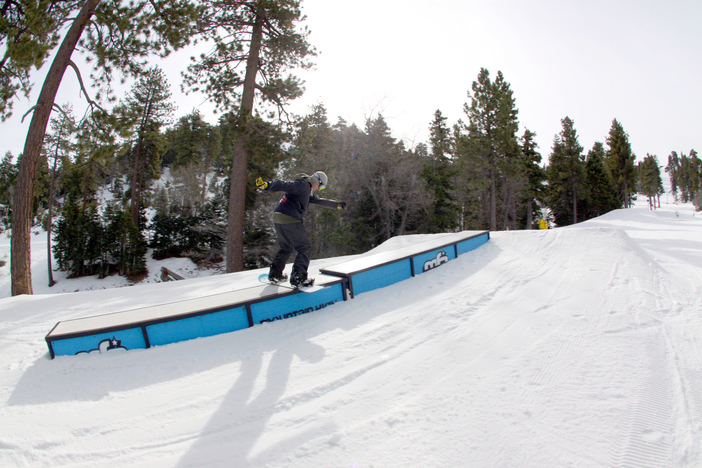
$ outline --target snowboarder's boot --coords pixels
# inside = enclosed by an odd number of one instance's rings
[[[310,287],[314,285],[314,278],[308,278],[306,274],[294,273],[293,274],[290,280],[290,283],[293,287],[298,288]]]
[[[286,282],[288,280],[288,276],[285,274],[281,274],[269,273],[268,279],[270,283],[274,284],[278,284]]]

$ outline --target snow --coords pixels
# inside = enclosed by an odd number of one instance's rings
[[[696,467],[702,465],[702,221],[691,205],[666,204],[651,212],[643,199],[633,209],[619,210],[575,226],[545,231],[492,232],[490,242],[426,274],[305,315],[228,334],[147,349],[50,359],[44,337],[58,321],[207,295],[250,285],[262,271],[203,277],[193,272],[187,281],[159,283],[154,268],[147,283],[126,288],[119,278],[65,280],[49,290],[45,285],[46,236],[37,235],[32,249],[35,296],[7,297],[8,264],[0,272],[0,467],[118,466],[155,467],[518,467]],[[391,240],[373,252],[399,248],[430,236],[406,236]],[[0,260],[9,259],[9,239],[0,240]],[[350,258],[314,261],[315,270]],[[178,272],[187,266],[171,265]]]

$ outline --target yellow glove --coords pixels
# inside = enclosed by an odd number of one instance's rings
[[[260,177],[258,177],[255,182],[256,185],[258,189],[264,190],[267,188],[268,184],[268,182],[262,181],[264,180]]]

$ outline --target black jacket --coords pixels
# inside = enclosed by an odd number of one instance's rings
[[[274,211],[287,215],[302,221],[308,209],[310,203],[320,205],[329,208],[337,208],[338,202],[320,198],[312,194],[312,183],[302,177],[292,182],[276,180],[269,183],[266,190],[276,192],[285,192],[285,196],[280,201]]]

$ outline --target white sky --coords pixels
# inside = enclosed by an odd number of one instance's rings
[[[409,148],[427,140],[429,125],[437,108],[441,110],[450,125],[465,117],[463,106],[481,67],[489,69],[492,78],[501,70],[514,92],[520,123],[536,133],[541,153],[547,159],[555,135],[561,131],[560,120],[566,116],[574,120],[580,143],[588,151],[596,141],[604,142],[614,117],[618,119],[629,134],[633,150],[641,159],[647,153],[656,154],[664,166],[671,151],[702,150],[701,120],[702,34],[702,3],[697,0],[590,0],[586,1],[542,0],[436,0],[431,3],[415,0],[358,0],[343,3],[324,0],[302,0],[311,42],[319,51],[314,70],[300,75],[306,80],[306,95],[293,105],[292,112],[305,114],[314,103],[324,103],[332,124],[340,117],[362,128],[366,118],[382,113],[396,138],[403,139]],[[212,123],[217,119],[201,96],[181,96],[179,70],[185,66],[189,52],[183,52],[169,61],[167,70],[181,116],[198,107]],[[25,100],[15,103],[15,118],[1,125],[0,156],[10,149],[16,156],[22,149],[28,123],[18,124],[20,116],[32,105]],[[82,108],[73,73],[68,70],[58,102],[73,101],[76,109]],[[45,69],[36,74],[43,79]]]

